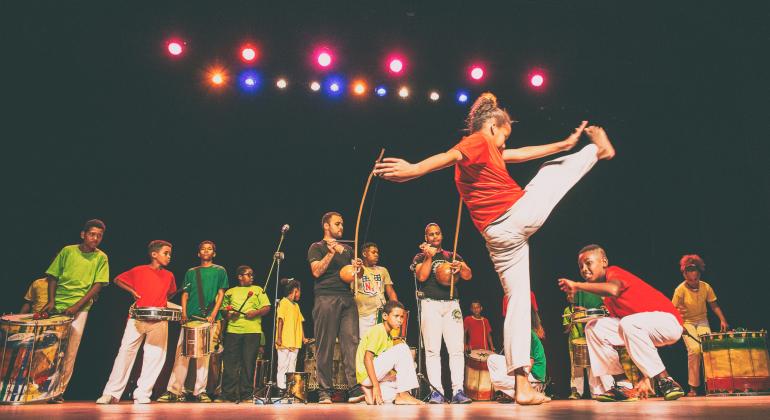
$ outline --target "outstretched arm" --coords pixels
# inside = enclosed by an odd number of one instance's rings
[[[399,182],[405,182],[422,176],[428,173],[448,167],[462,160],[463,156],[457,149],[450,149],[449,151],[437,154],[425,159],[419,163],[413,164],[398,158],[385,158],[379,163],[375,165],[374,174],[390,181]]]
[[[575,146],[588,122],[583,120],[580,125],[564,140],[548,144],[535,146],[528,146],[512,149],[507,149],[502,152],[503,160],[507,163],[518,163],[536,159],[552,155],[561,152],[570,150]]]

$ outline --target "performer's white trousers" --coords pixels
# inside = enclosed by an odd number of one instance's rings
[[[600,318],[587,323],[585,331],[590,361],[594,375],[616,375],[624,373],[618,354],[614,346],[625,346],[633,362],[646,377],[652,378],[664,371],[665,367],[658,353],[657,348],[675,343],[680,339],[683,329],[674,315],[666,312],[643,312],[627,316],[621,319],[615,318]]]
[[[175,355],[175,360],[168,385],[167,390],[179,396],[184,393],[184,383],[187,375],[190,358],[182,355],[182,346],[184,338],[183,330],[180,333]],[[196,365],[196,378],[193,393],[196,396],[205,391],[208,379],[209,363],[210,356],[208,355],[202,357],[194,358]]]
[[[443,389],[441,378],[441,364],[440,355],[442,336],[446,344],[448,354],[453,394],[463,389],[464,375],[464,338],[463,319],[458,300],[443,300],[421,299],[421,323],[425,352],[425,360],[428,379],[431,385],[438,389]]]
[[[515,399],[515,377],[508,374],[508,371],[505,356],[494,354],[488,357],[487,362],[491,382],[495,389],[504,393],[513,399]],[[531,373],[528,375],[530,382],[535,382],[536,380]]]
[[[614,381],[613,377],[609,375],[597,376],[594,375],[591,367],[586,368],[573,366],[572,371],[571,384],[571,388],[575,388],[579,394],[583,395],[584,389],[584,369],[587,369],[588,381],[591,395],[594,396],[606,393],[613,385]]]
[[[74,367],[80,343],[81,342],[89,312],[85,311],[81,311],[76,314],[70,326],[69,340],[63,361],[62,379],[59,385],[63,392],[66,389],[74,371]]]
[[[368,315],[363,316],[359,315],[359,338],[363,338],[366,334],[376,323],[377,313],[375,313]]]
[[[281,389],[286,389],[286,372],[296,372],[296,366],[298,351],[298,349],[276,349],[277,357],[277,375],[276,380],[277,386]]]
[[[125,389],[140,346],[144,340],[142,366],[141,373],[137,381],[137,386],[134,392],[134,399],[149,399],[152,393],[153,387],[162,370],[166,358],[168,330],[168,321],[141,321],[133,319],[128,319],[119,350],[114,363],[113,368],[102,395],[109,395],[119,400]]]
[[[702,334],[710,334],[711,330],[707,319],[700,321],[686,321],[683,326],[692,337],[686,336],[682,336],[687,349],[688,359],[688,384],[692,387],[698,387],[700,384],[702,353],[701,344],[696,341],[693,337],[697,338]]]
[[[597,147],[590,143],[578,152],[544,163],[536,175],[525,188],[525,194],[505,213],[487,227],[483,233],[491,259],[498,274],[505,294],[508,298],[507,312],[504,324],[504,346],[508,370],[511,372],[517,368],[530,366],[531,318],[529,256],[528,240],[543,224],[554,208],[566,193],[593,167],[597,160]]]
[[[401,343],[385,351],[376,357],[373,362],[376,375],[380,384],[384,403],[393,401],[398,393],[409,391],[419,386],[418,380],[416,374],[414,362],[410,349],[405,343]],[[373,386],[371,380],[368,377],[360,384],[367,387]],[[395,378],[391,373],[392,369],[396,371]]]

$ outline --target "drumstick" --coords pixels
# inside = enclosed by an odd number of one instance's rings
[[[205,322],[208,322],[208,319],[206,318],[194,315],[192,315],[191,318],[193,318],[193,319]]]
[[[254,294],[254,292],[250,290],[248,293],[246,298],[242,303],[237,312],[242,313],[241,311],[250,297]]]
[[[461,219],[462,207],[463,201],[460,197],[458,208],[456,227],[453,250],[452,262],[456,262],[455,261],[457,254],[457,247],[459,236],[459,231]],[[455,278],[455,274],[453,270],[450,276],[450,300],[453,299],[454,286]]]

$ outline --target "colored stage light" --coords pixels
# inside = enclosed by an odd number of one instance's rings
[[[401,73],[404,67],[404,65],[403,61],[399,58],[392,58],[389,62],[389,70],[393,73],[397,74]]]
[[[220,87],[226,84],[228,77],[227,73],[225,69],[221,67],[213,67],[209,69],[207,74],[208,80],[214,87]]]
[[[253,46],[245,45],[241,50],[241,57],[245,62],[249,62],[250,63],[255,61],[257,57],[257,50]]]
[[[325,87],[325,91],[327,95],[331,97],[335,97],[342,96],[345,91],[347,84],[342,76],[334,74],[326,78],[323,84]],[[351,90],[353,89],[351,86]]]
[[[353,90],[354,94],[358,95],[362,95],[366,92],[367,88],[366,83],[362,81],[355,81],[353,85]]]
[[[464,91],[460,91],[457,95],[457,101],[460,103],[466,103],[468,100],[468,93]]]
[[[173,56],[177,56],[181,55],[184,52],[183,41],[173,40],[167,43],[167,49],[169,53]]]
[[[287,79],[281,78],[276,81],[276,86],[280,89],[285,89],[288,85]]]
[[[378,86],[375,91],[376,95],[380,97],[384,97],[387,93],[387,89],[385,87],[381,86]]]
[[[480,80],[484,77],[484,73],[485,73],[483,68],[479,66],[473,66],[470,71],[470,77],[474,80]]]
[[[535,74],[530,77],[530,82],[533,87],[540,87],[544,84],[545,80],[543,75],[538,73]]]
[[[256,71],[252,70],[245,70],[240,74],[239,79],[239,85],[242,91],[247,92],[253,92],[259,89],[261,85],[261,77]]]
[[[434,91],[431,91],[429,95],[429,99],[434,102],[439,100],[440,96],[438,92]]]
[[[331,54],[327,51],[322,51],[324,52],[320,52],[317,56],[317,62],[321,67],[326,68],[330,66],[332,62],[332,58]]]
[[[314,81],[310,83],[310,89],[315,92],[319,91],[321,87],[320,83],[316,81]]]
[[[406,98],[408,97],[410,93],[408,88],[405,86],[400,88],[398,93],[401,98]]]
[[[331,92],[335,92],[335,93],[340,91],[340,87],[339,83],[335,82],[333,82],[329,85],[329,89]]]

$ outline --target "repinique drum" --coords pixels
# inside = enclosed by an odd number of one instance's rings
[[[572,340],[571,341],[572,350],[573,354],[573,366],[581,368],[590,368],[590,361],[586,339],[585,337],[580,337]]]
[[[477,349],[471,351],[471,353],[465,357],[465,371],[464,388],[467,396],[472,399],[478,401],[488,401],[492,399],[495,390],[491,383],[487,361],[490,355],[496,354],[488,350]]]
[[[614,346],[619,356],[620,362],[627,377],[632,384],[635,384],[642,379],[643,375],[639,369],[635,364],[631,358],[625,346]]]
[[[404,317],[402,325],[400,329],[392,331],[391,334],[394,337],[400,337],[405,339],[407,335],[408,330],[409,312],[408,310],[404,310]],[[376,319],[376,323],[378,324],[383,322],[383,308],[379,308],[377,312]]]
[[[286,372],[286,384],[288,393],[303,404],[308,402],[308,387],[309,373],[305,372]]]
[[[59,396],[65,391],[61,380],[64,368],[63,359],[69,340],[72,318],[68,316],[55,315],[45,319],[34,319],[32,314],[13,314],[0,317],[0,340],[2,340],[2,354],[0,365],[0,404],[20,404],[45,401]]]
[[[572,322],[579,323],[584,323],[596,319],[606,317],[609,315],[607,310],[604,308],[589,308],[591,309],[577,310],[572,314]]]
[[[770,394],[770,373],[768,367],[768,351],[765,331],[730,331],[732,332],[706,334],[700,336],[704,362],[705,380],[707,395],[727,395],[731,394],[746,395]]]
[[[194,320],[184,324],[180,333],[183,337],[182,348],[182,355],[186,357],[195,358],[204,357],[212,353],[211,344],[211,323]]]
[[[129,316],[134,319],[144,321],[181,321],[181,309],[162,307],[141,307],[137,308],[132,306],[129,310]]]

